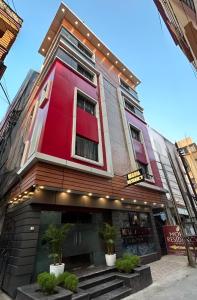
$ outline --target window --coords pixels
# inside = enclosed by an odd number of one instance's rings
[[[81,51],[90,58],[92,58],[93,54],[92,55],[91,51],[88,50],[86,46],[85,46],[74,36],[67,30],[64,28],[62,28],[62,32],[67,39],[73,44]]]
[[[95,74],[84,67],[73,57],[65,51],[62,49],[58,49],[56,53],[56,56],[59,58],[74,69],[81,73],[84,76],[93,82],[94,82]]]
[[[148,166],[147,164],[144,164],[140,162],[138,162],[138,166],[141,170],[142,168],[142,172],[145,177],[145,178],[149,179],[153,178],[151,177],[153,176],[149,175]]]
[[[93,115],[95,115],[95,104],[93,103],[86,97],[80,93],[78,91],[77,98],[77,106],[84,110],[85,111]]]
[[[130,125],[130,130],[132,138],[140,142],[141,142],[141,140],[140,131],[137,129],[131,126]]]
[[[83,52],[89,57],[92,58],[92,53],[89,52],[91,51],[88,51],[84,45],[79,42],[78,43],[78,48]]]
[[[87,78],[92,81],[94,80],[94,75],[91,73],[86,69],[79,64],[77,66],[77,71],[81,73],[81,74]]]
[[[131,88],[130,87],[130,86],[126,84],[123,80],[120,79],[120,83],[123,88],[124,88],[129,92]]]
[[[187,5],[189,7],[195,12],[196,12],[195,7],[193,0],[180,0]]]
[[[131,88],[128,84],[121,79],[120,80],[120,86],[125,90],[137,100],[139,101],[138,98],[137,92]]]
[[[95,161],[98,161],[98,144],[83,137],[77,135],[76,137],[75,154],[82,157]]]
[[[130,102],[126,101],[125,102],[125,108],[134,113],[135,113],[135,108]]]

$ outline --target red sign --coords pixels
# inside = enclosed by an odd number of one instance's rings
[[[168,254],[185,255],[186,255],[186,250],[184,240],[181,233],[180,228],[179,226],[175,225],[165,225],[167,226],[163,226],[164,235],[167,249]],[[195,251],[197,248],[197,236],[195,235],[191,236],[187,236],[187,240],[188,240],[190,246],[190,250]]]

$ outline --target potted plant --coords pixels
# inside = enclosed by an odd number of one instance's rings
[[[49,225],[49,226],[45,232],[43,237],[43,241],[49,246],[50,255],[48,256],[53,259],[53,264],[50,265],[50,273],[54,273],[56,277],[64,272],[64,269],[65,265],[62,261],[63,243],[69,232],[72,226],[71,224],[65,224],[61,226]]]
[[[105,223],[100,231],[100,235],[103,240],[104,240],[106,251],[105,257],[107,266],[114,266],[115,264],[116,259],[115,248],[115,242],[117,235],[117,231],[115,227],[107,223]]]

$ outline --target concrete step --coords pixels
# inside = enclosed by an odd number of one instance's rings
[[[97,276],[101,276],[107,274],[108,274],[115,271],[117,269],[114,267],[104,267],[100,268],[95,268],[91,270],[89,270],[85,272],[75,272],[79,279],[79,282],[93,278]]]
[[[115,279],[116,278],[116,274],[112,273],[108,273],[103,275],[98,276],[85,280],[83,280],[83,281],[79,283],[78,287],[82,289],[87,289],[93,287],[93,286],[108,282],[109,281],[111,281]]]
[[[93,298],[93,300],[119,300],[124,298],[125,297],[130,296],[128,295],[132,294],[132,290],[131,288],[125,287],[124,286],[119,288],[118,288],[102,295],[97,297]]]
[[[116,279],[114,280],[104,283],[97,285],[88,289],[86,289],[86,292],[90,295],[90,299],[100,296],[113,290],[123,286],[123,281],[121,280]]]

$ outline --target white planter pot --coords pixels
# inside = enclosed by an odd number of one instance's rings
[[[63,263],[58,265],[51,264],[50,267],[50,274],[51,274],[53,273],[56,277],[61,274],[65,272],[64,271],[65,264]]]
[[[116,261],[116,254],[110,254],[112,255],[106,254],[105,253],[106,265],[109,266],[114,266]]]

